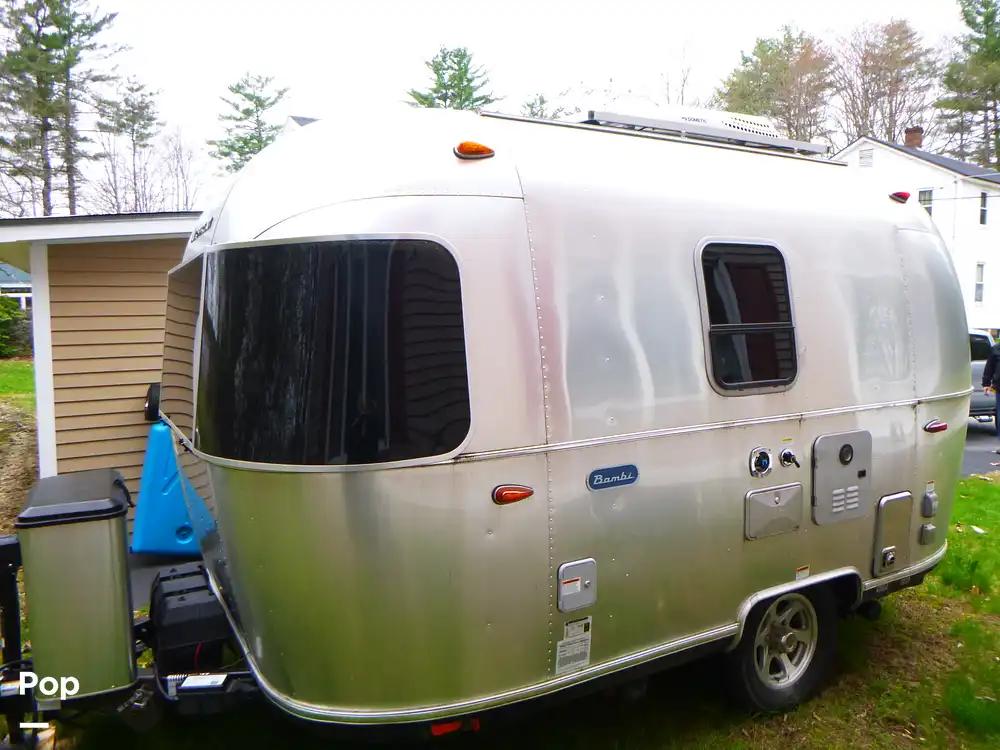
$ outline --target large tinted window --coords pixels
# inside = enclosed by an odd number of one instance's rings
[[[206,259],[203,321],[197,407],[197,446],[210,455],[250,461],[293,464],[364,464],[438,455],[455,449],[468,433],[470,417],[459,274],[453,256],[434,242],[411,240],[368,240],[253,247],[212,252]]]
[[[702,255],[709,320],[709,339],[714,379],[722,387],[728,389],[777,386],[789,383],[794,379],[796,371],[795,345],[786,272],[782,256],[776,249],[768,247],[733,245],[708,245]]]
[[[991,350],[991,346],[988,338],[984,335],[974,334],[970,334],[970,340],[971,360],[974,361],[986,360],[989,356]]]

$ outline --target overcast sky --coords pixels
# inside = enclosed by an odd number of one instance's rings
[[[964,32],[955,0],[692,0],[676,1],[592,0],[352,0],[102,0],[100,10],[118,12],[109,40],[131,47],[116,57],[120,74],[133,75],[160,93],[161,118],[170,125],[179,125],[195,145],[222,132],[216,121],[225,87],[248,71],[275,76],[276,83],[291,88],[276,118],[291,114],[326,117],[364,116],[366,110],[405,100],[406,89],[425,86],[429,80],[423,64],[441,46],[465,46],[488,72],[493,93],[504,98],[494,108],[514,112],[537,91],[551,97],[567,89],[598,92],[573,103],[583,108],[607,105],[603,91],[609,88],[619,101],[662,102],[668,78],[676,91],[680,69],[691,67],[687,96],[705,99],[759,37],[774,35],[783,24],[792,24],[831,43],[859,24],[905,17],[930,43],[939,44]]]

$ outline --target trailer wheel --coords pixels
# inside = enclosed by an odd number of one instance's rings
[[[728,658],[729,687],[735,699],[752,709],[771,712],[790,709],[811,697],[821,689],[831,674],[836,647],[837,610],[835,598],[827,586],[818,586],[804,590],[787,593],[761,603],[751,613],[746,622],[740,643]]]
[[[144,405],[144,417],[146,421],[153,422],[157,421],[159,417],[160,383],[149,384]]]

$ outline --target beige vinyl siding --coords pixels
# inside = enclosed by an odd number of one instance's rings
[[[169,280],[166,306],[165,337],[163,351],[163,372],[161,396],[161,410],[189,439],[193,438],[193,353],[200,296],[203,262],[199,259],[178,270]],[[190,452],[180,451],[178,463],[200,499],[212,509],[214,499],[207,464]]]
[[[169,293],[166,304],[165,333],[163,351],[161,410],[189,439],[193,439],[193,374],[192,367],[196,320],[199,303],[203,262],[199,259],[177,271],[169,281]]]
[[[103,467],[121,470],[132,492],[137,493],[149,424],[143,419],[143,405],[148,384],[161,381],[167,282],[167,271],[181,261],[185,240],[170,239],[49,246],[49,274],[55,404],[57,471],[61,473]]]

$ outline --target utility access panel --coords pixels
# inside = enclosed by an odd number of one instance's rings
[[[813,473],[812,492],[813,520],[818,526],[856,519],[868,515],[872,507],[871,485],[872,436],[868,431],[859,430],[823,435],[817,438],[813,445],[812,460]]]

